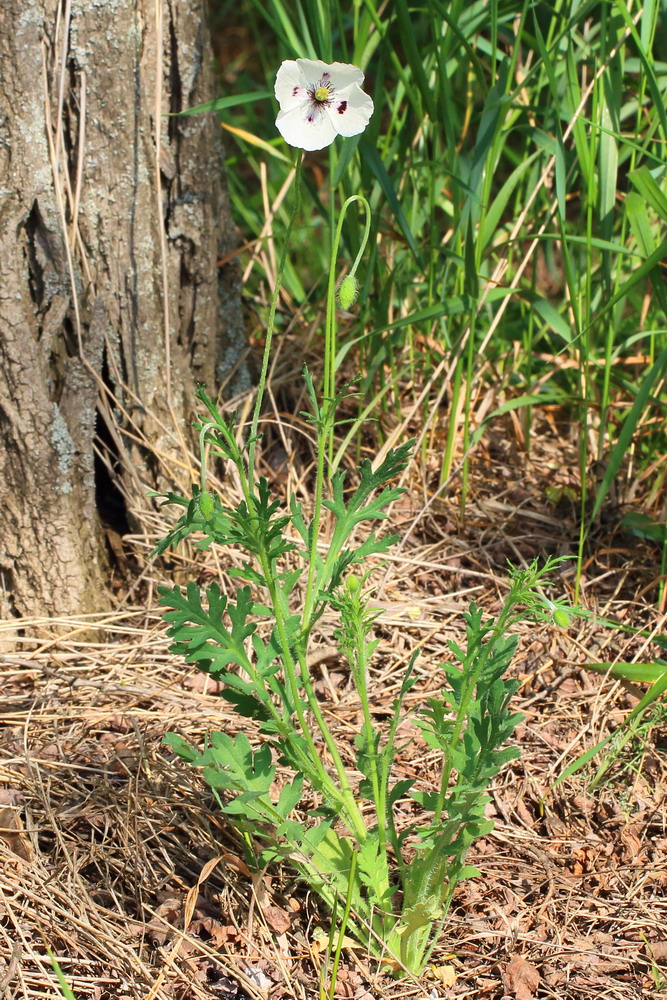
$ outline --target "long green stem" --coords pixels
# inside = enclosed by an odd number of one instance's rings
[[[345,935],[351,912],[355,884],[357,864],[357,852],[353,850],[350,862],[350,869],[348,877],[348,889],[345,907],[339,930],[337,944],[331,976],[331,981],[329,993],[329,1000],[334,1000],[336,988],[337,976]]]
[[[366,198],[360,195],[352,195],[343,203],[334,235],[330,262],[325,325],[325,341],[323,387],[324,403],[335,398],[336,322],[336,269],[338,250],[344,221],[347,210],[352,203],[359,201],[364,205],[366,216],[365,231],[353,266],[349,273],[352,278],[354,276],[366,246],[370,231],[371,219],[370,207]],[[334,424],[332,423],[328,435],[328,445],[327,449],[329,461],[333,460],[334,438]]]
[[[255,455],[259,418],[263,401],[270,358],[276,311],[286,262],[289,243],[292,231],[301,204],[301,176],[303,153],[299,150],[296,157],[294,183],[294,202],[283,244],[270,305],[262,363],[251,427],[248,460],[250,482],[254,484],[254,473]]]
[[[306,643],[312,626],[312,612],[316,598],[315,585],[317,574],[317,546],[321,516],[326,442],[326,421],[317,430],[317,463],[314,504],[311,528],[308,574],[305,600],[302,620],[305,626],[303,634]],[[326,398],[322,404],[326,411],[327,405]]]
[[[312,685],[305,656],[300,653],[299,658],[302,680],[310,708],[316,721],[328,750],[338,777],[350,827],[361,844],[366,838],[368,832],[350,785],[345,767],[332,734],[321,710]]]
[[[266,559],[260,559],[273,606],[278,634],[281,648],[281,656],[295,711],[305,740],[308,745],[312,758],[312,763],[323,784],[335,788],[321,762],[306,720],[302,702],[299,691],[295,662],[291,652],[291,647],[287,633],[281,601],[269,566]]]
[[[453,756],[452,751],[457,748],[468,714],[468,710],[477,682],[487,663],[496,642],[504,633],[514,605],[513,594],[511,590],[502,611],[488,639],[483,647],[476,667],[467,682],[465,690],[461,698],[451,738],[443,765],[440,788],[434,812],[434,823],[438,823],[441,818],[449,783],[453,769]]]
[[[266,557],[261,557],[260,561],[267,583],[274,611],[281,651],[283,665],[302,735],[308,747],[311,758],[311,764],[318,776],[320,783],[333,804],[339,804],[350,827],[361,842],[366,838],[367,831],[352,791],[343,762],[327,723],[323,716],[313,689],[306,659],[301,651],[297,650],[301,679],[309,707],[314,716],[330,755],[340,784],[338,789],[325,769],[309,728],[300,694],[295,661],[285,625],[285,611],[278,588],[275,583],[275,574]]]
[[[350,663],[353,670],[355,685],[361,701],[365,735],[371,775],[380,849],[386,864],[386,805],[385,786],[378,771],[377,760],[374,743],[374,735],[369,703],[367,685],[368,650],[362,618],[363,612],[360,607],[360,598],[356,597],[359,610],[355,618],[355,649],[350,651]]]
[[[332,801],[337,802],[349,809],[351,800],[356,808],[349,784],[339,791],[323,766],[308,727],[299,692],[295,665],[285,625],[285,610],[276,581],[275,569],[264,549],[260,535],[255,538],[259,562],[266,581],[273,606],[278,634],[281,646],[283,666],[302,734],[309,750],[309,756],[304,756],[299,750],[297,754],[306,771],[312,768]],[[236,463],[240,476],[240,484],[248,510],[255,510],[255,500],[251,484],[246,478],[239,452]],[[244,665],[256,683],[267,689],[248,659]],[[270,699],[268,706],[276,722],[282,721]],[[218,429],[222,431],[230,446],[234,445],[227,428],[219,425]],[[211,425],[204,425],[200,437],[200,444],[203,448],[205,434]],[[351,819],[358,825],[358,819],[353,809]]]
[[[325,345],[323,383],[323,398],[317,430],[317,463],[314,506],[311,527],[309,567],[303,618],[305,625],[304,634],[306,638],[312,626],[312,613],[316,598],[316,588],[317,544],[319,536],[322,508],[325,463],[327,452],[330,464],[333,458],[333,448],[335,425],[335,379],[336,333],[335,321],[336,311],[336,261],[345,215],[350,205],[357,201],[363,204],[365,211],[365,228],[358,252],[349,275],[354,277],[366,247],[370,233],[371,221],[370,207],[364,196],[354,195],[348,198],[342,206],[334,236],[330,263],[325,326]],[[326,563],[331,565],[331,549]],[[321,576],[326,581],[326,573]]]

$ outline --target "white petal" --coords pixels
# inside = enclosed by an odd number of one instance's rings
[[[355,83],[360,84],[364,82],[364,74],[359,68],[351,64],[336,62],[328,64],[320,60],[313,60],[301,58],[296,60],[302,74],[302,78],[308,81],[311,86],[318,85],[324,77],[324,84],[328,80],[336,90],[341,89]]]
[[[276,120],[276,126],[287,143],[298,148],[308,151],[312,151],[324,148],[332,143],[336,137],[336,131],[330,117],[323,108],[313,108],[313,104],[309,101],[288,111],[281,110]]]
[[[345,89],[336,92],[332,101],[327,104],[326,110],[337,133],[344,137],[349,137],[359,134],[364,131],[374,111],[374,105],[372,99],[355,84]]]
[[[298,106],[308,99],[307,82],[299,68],[297,61],[291,60],[286,60],[281,65],[277,73],[274,89],[274,94],[280,105],[281,111],[287,111]]]

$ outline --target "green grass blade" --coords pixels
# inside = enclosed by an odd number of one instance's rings
[[[626,727],[632,722],[639,717],[667,691],[667,672],[665,672],[652,686],[620,726],[579,757],[562,772],[551,787],[550,791],[553,792],[557,786],[584,767],[615,737],[619,729]]]
[[[480,237],[483,249],[489,244],[493,237],[506,210],[509,200],[526,172],[539,154],[538,150],[529,156],[515,168],[503,185],[490,206],[485,217]]]
[[[410,14],[406,0],[395,0],[394,7],[400,29],[405,54],[417,89],[428,113],[433,120],[437,120],[437,111],[432,88],[426,76],[424,68],[424,53],[420,52],[414,32],[414,21]]]
[[[644,165],[638,169],[629,172],[628,177],[638,192],[645,200],[656,212],[663,221],[667,221],[667,198],[656,182],[648,168]]]
[[[606,663],[587,663],[583,665],[586,670],[606,674],[614,678],[637,683],[645,683],[654,684],[667,674],[667,664],[651,663],[632,663],[628,662]]]
[[[667,253],[667,240],[663,240],[651,255],[635,270],[629,276],[623,283],[616,294],[596,313],[593,321],[597,321],[625,297],[639,282],[648,277],[655,268],[660,266]]]
[[[629,223],[638,248],[642,256],[647,257],[655,250],[655,241],[647,211],[645,199],[636,191],[630,191],[626,196],[626,212]]]
[[[631,35],[637,47],[637,53],[645,75],[647,85],[651,95],[653,106],[659,117],[663,135],[663,142],[667,141],[667,112],[663,95],[660,85],[643,47],[642,42],[626,4],[621,1],[615,5],[616,10],[621,14]]]
[[[595,520],[599,512],[610,487],[618,472],[630,446],[637,424],[644,413],[653,384],[662,373],[667,365],[667,348],[665,348],[643,380],[638,391],[634,402],[624,421],[617,441],[612,450],[605,473],[598,489],[592,512],[589,521],[589,525]]]
[[[362,141],[360,145],[364,161],[369,167],[379,184],[382,191],[394,214],[397,223],[400,228],[421,271],[423,271],[423,260],[418,246],[395,190],[394,185],[375,147],[369,143]]]
[[[617,56],[603,78],[602,94],[601,123],[604,127],[598,134],[600,180],[599,201],[600,233],[604,239],[611,240],[614,229],[614,220],[618,183],[618,130],[619,126],[617,114],[621,104],[621,80]]]
[[[63,997],[67,1000],[76,1000],[75,995],[66,980],[59,964],[57,960],[51,951],[47,948],[47,953],[59,983]]]
[[[262,101],[273,97],[273,92],[268,90],[257,90],[259,91],[221,97],[209,102],[195,106],[173,114],[168,115],[173,117],[184,116],[224,110],[256,101]]]

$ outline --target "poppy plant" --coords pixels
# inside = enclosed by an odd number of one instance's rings
[[[324,148],[332,143],[337,135],[348,137],[360,134],[366,128],[374,109],[373,100],[360,89],[364,79],[364,73],[354,65],[336,62],[329,64],[316,60],[302,58],[283,62],[278,71],[275,84],[275,96],[281,106],[275,124],[287,143],[303,150],[312,151]]]

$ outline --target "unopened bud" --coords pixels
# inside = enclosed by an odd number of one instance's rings
[[[346,310],[353,304],[356,299],[358,291],[358,284],[355,277],[351,275],[347,275],[340,284],[338,292],[339,301],[342,308]]]
[[[211,518],[214,512],[214,503],[213,498],[210,493],[206,491],[201,491],[197,499],[197,503],[199,511],[203,519],[207,521]]]
[[[345,583],[347,591],[351,594],[358,592],[361,587],[361,581],[359,577],[351,573],[346,579]]]
[[[555,608],[552,613],[554,623],[560,627],[565,628],[569,627],[571,619],[567,612],[562,608]]]

